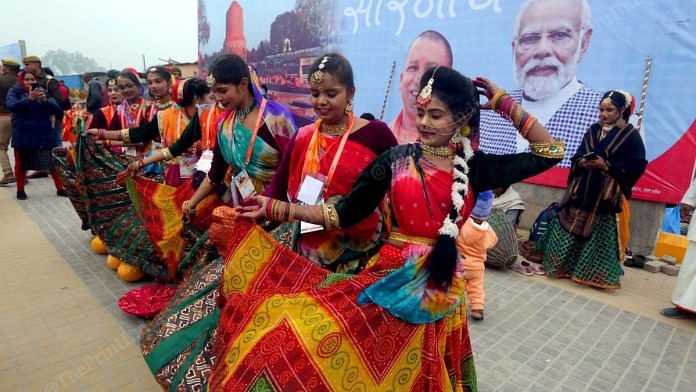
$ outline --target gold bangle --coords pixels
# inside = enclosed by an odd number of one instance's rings
[[[500,99],[503,96],[508,94],[504,89],[500,88],[498,90],[491,99],[491,108],[492,110],[497,112],[496,103],[496,101]]]
[[[297,206],[293,203],[292,202],[289,206],[288,222],[292,223],[293,222],[295,221],[296,207]]]
[[[161,150],[163,156],[166,161],[169,161],[175,158],[169,149],[170,148],[165,148]]]
[[[128,128],[127,128],[119,130],[119,133],[122,141],[126,143],[130,143],[131,139],[130,138],[130,133]]]
[[[535,155],[546,158],[561,159],[565,157],[564,142],[563,140],[553,140],[551,141],[544,141],[530,142],[530,149],[532,154]]]
[[[340,228],[340,223],[338,215],[334,204],[328,203],[324,203],[322,207],[324,218],[324,226],[326,230],[335,230]]]

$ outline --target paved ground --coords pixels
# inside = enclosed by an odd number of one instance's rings
[[[668,305],[674,278],[640,271],[628,271],[622,282],[624,288],[616,292],[605,292],[584,288],[566,281],[554,281],[543,277],[527,278],[515,273],[488,270],[486,276],[487,304],[485,321],[470,325],[481,391],[693,391],[696,382],[696,322],[665,320],[656,313],[659,307]],[[157,390],[156,386],[138,352],[137,337],[144,322],[120,312],[115,302],[123,293],[136,286],[122,282],[105,264],[105,256],[95,255],[89,247],[90,235],[79,230],[78,218],[66,198],[57,198],[50,179],[32,180],[27,189],[29,201],[17,202],[14,198],[15,187],[0,189],[0,324],[0,390]],[[93,365],[83,374],[77,370],[99,352],[110,354],[109,359]]]

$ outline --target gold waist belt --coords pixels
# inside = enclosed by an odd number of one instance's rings
[[[433,239],[422,237],[403,234],[399,232],[391,232],[388,239],[406,243],[425,245],[428,246],[434,246],[435,242],[435,239]]]

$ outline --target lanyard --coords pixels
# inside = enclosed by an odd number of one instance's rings
[[[351,113],[347,122],[345,131],[341,137],[340,143],[338,149],[330,167],[329,171],[326,176],[326,180],[322,188],[320,195],[323,195],[327,190],[332,180],[346,144],[348,138],[351,133],[354,122],[354,114]],[[310,147],[313,143],[315,138],[321,137],[320,134],[321,124],[321,120],[316,122],[314,133],[310,142]],[[306,177],[306,170],[309,151],[308,149],[304,162],[302,176],[302,182]],[[317,161],[320,159],[317,156]]]
[[[259,108],[259,112],[255,123],[247,150],[245,160],[244,167],[246,168],[252,156],[254,144],[257,137],[258,131],[260,127],[263,120],[263,117],[266,104],[266,99],[262,99],[261,105]],[[231,112],[232,119],[230,123],[231,131],[231,139],[234,139],[234,126],[236,118],[236,111]],[[224,119],[221,125],[224,124]],[[232,142],[232,140],[229,141]]]
[[[212,107],[208,109],[208,116],[206,119],[205,125],[206,143],[206,150],[210,150],[211,130],[210,124],[211,120],[215,113],[215,109],[216,108]]]
[[[260,127],[263,120],[263,116],[267,100],[264,98],[262,100],[258,115],[256,120],[250,140],[247,150],[245,161],[245,168],[249,163],[252,155],[255,142]]]

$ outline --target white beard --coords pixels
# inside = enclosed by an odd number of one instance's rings
[[[520,69],[515,61],[514,68],[515,76],[526,97],[536,101],[545,99],[557,93],[571,81],[575,77],[581,50],[581,46],[579,42],[575,55],[567,64],[561,63],[556,56],[548,57],[542,60],[534,59],[530,59],[524,67]],[[554,66],[557,70],[555,73],[548,76],[527,76],[527,73],[532,69],[539,66]]]

